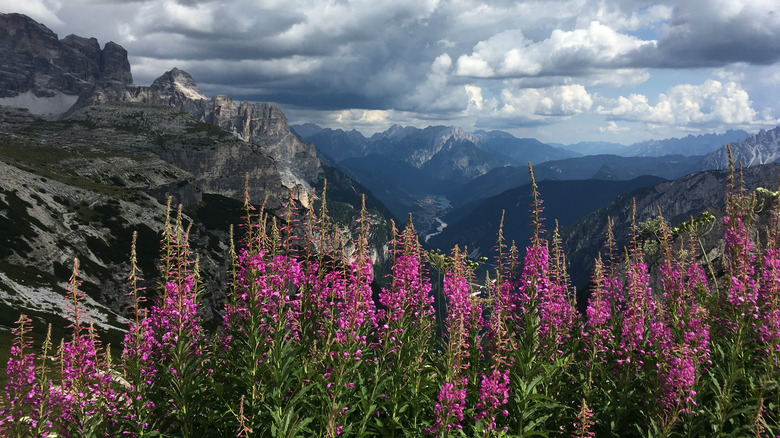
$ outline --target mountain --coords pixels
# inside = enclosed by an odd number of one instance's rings
[[[654,156],[661,156],[675,154],[681,154],[688,156],[705,155],[716,150],[725,144],[735,142],[746,138],[749,134],[742,130],[729,130],[722,134],[709,133],[695,136],[691,135],[681,138],[673,138],[662,140],[652,140],[631,144],[627,149],[628,155],[645,157]]]
[[[531,186],[527,184],[486,199],[478,204],[467,214],[449,223],[450,217],[445,218],[447,225],[441,233],[429,239],[429,244],[444,249],[449,249],[456,244],[467,247],[471,256],[486,256],[491,254],[496,244],[496,238],[502,213],[504,214],[504,235],[507,245],[513,241],[523,249],[531,236],[529,209]],[[561,227],[568,226],[583,216],[607,204],[619,194],[641,187],[651,186],[663,181],[660,177],[644,176],[627,181],[586,180],[578,181],[542,181],[538,183],[539,190],[543,197],[544,217],[549,218],[548,227],[552,228],[552,220],[557,219]]]
[[[478,137],[486,149],[498,155],[507,158],[506,163],[515,166],[519,166],[526,165],[529,161],[533,164],[549,161],[564,159],[580,155],[579,153],[545,144],[536,139],[530,138],[517,138],[506,132],[493,130],[489,132],[480,130],[474,132],[474,135]]]
[[[613,155],[593,155],[546,162],[534,166],[534,171],[537,181],[550,180],[583,180],[592,179],[617,181],[630,180],[643,175],[655,176],[665,179],[674,179],[696,170],[701,157],[685,157],[680,155],[660,157],[624,157]],[[530,182],[527,166],[497,168],[473,180],[456,190],[446,193],[456,208],[461,208]]]
[[[154,278],[160,231],[164,223],[166,197],[173,196],[173,202],[187,205],[185,220],[193,224],[190,243],[199,254],[206,302],[213,304],[220,301],[224,283],[226,230],[211,228],[195,218],[203,212],[229,219],[226,212],[210,211],[214,204],[242,204],[227,196],[235,196],[244,172],[249,171],[252,179],[274,184],[277,191],[283,190],[272,158],[225,132],[171,108],[120,104],[107,104],[80,110],[64,121],[46,121],[20,109],[0,107],[0,225],[0,294],[2,306],[14,307],[13,316],[23,309],[40,321],[64,312],[67,306],[61,302],[74,256],[81,262],[81,289],[89,295],[87,310],[108,331],[121,329],[127,303],[125,278],[129,272],[130,239],[134,230],[139,233],[138,250],[144,278]]]
[[[299,134],[307,141],[315,145],[318,151],[338,163],[350,158],[366,156],[369,146],[369,140],[356,130],[346,131],[339,129],[335,130],[328,128],[316,130],[308,129],[304,126],[298,126],[294,128],[295,133],[302,132],[307,135]]]
[[[43,25],[22,14],[10,14],[0,13],[0,56],[3,60],[3,66],[0,70],[0,104],[27,108],[32,113],[51,119],[60,117],[81,98],[92,94],[98,89],[122,88],[133,83],[126,51],[119,45],[109,42],[101,49],[96,39],[69,35],[61,40],[50,30]]]
[[[581,288],[590,280],[594,261],[598,253],[603,247],[607,229],[607,218],[611,217],[613,224],[623,224],[613,230],[619,249],[629,243],[629,229],[632,201],[636,199],[637,223],[657,218],[659,208],[665,219],[675,226],[708,211],[717,217],[711,229],[704,237],[704,246],[707,250],[710,260],[716,260],[722,253],[724,232],[722,219],[723,215],[722,207],[727,193],[728,170],[709,170],[691,174],[672,181],[663,182],[655,186],[642,188],[621,194],[606,206],[587,215],[563,231],[563,248],[570,264],[569,272],[576,287]],[[769,164],[743,169],[744,188],[751,190],[761,187],[773,190],[777,189],[780,164]],[[759,214],[772,216],[772,209],[767,207],[761,210]],[[540,194],[546,202],[545,192]]]
[[[133,86],[125,50],[110,42],[101,51],[95,39],[70,36],[61,40],[44,26],[20,14],[0,14],[0,47],[3,51],[0,111],[0,283],[0,306],[14,316],[22,309],[38,320],[54,318],[66,308],[61,297],[74,255],[81,260],[83,288],[90,297],[88,308],[105,332],[117,333],[123,327],[127,299],[124,295],[132,231],[139,232],[139,255],[144,277],[154,278],[167,197],[183,207],[183,221],[192,225],[190,244],[199,254],[205,290],[203,297],[210,317],[218,317],[225,289],[227,226],[241,221],[245,174],[249,174],[248,194],[254,203],[265,202],[266,212],[282,220],[281,208],[292,194],[296,212],[302,214],[321,203],[312,188],[322,188],[327,177],[330,212],[349,255],[353,249],[350,233],[355,227],[364,192],[372,232],[369,241],[378,267],[387,260],[389,224],[384,215],[389,211],[364,188],[339,170],[321,163],[314,147],[291,133],[286,117],[278,106],[264,103],[238,103],[226,96],[205,97],[190,74],[175,68],[163,74],[149,86]],[[0,325],[11,326],[14,320],[3,319]]]
[[[550,146],[532,138],[517,138],[506,132],[478,130],[471,134],[460,128],[448,126],[430,126],[423,129],[394,125],[387,130],[367,138],[356,130],[346,131],[339,129],[321,128],[314,124],[294,125],[291,129],[304,139],[314,144],[319,151],[339,162],[349,159],[371,155],[383,156],[405,162],[414,168],[432,170],[446,178],[451,175],[468,178],[483,173],[485,169],[509,165],[526,165],[529,161],[535,163],[577,156],[577,153]]]
[[[324,128],[309,124],[291,127],[302,138],[314,144],[320,153],[338,167],[370,189],[397,217],[404,217],[411,212],[415,217],[415,226],[425,235],[439,225],[435,219],[449,208],[447,200],[440,195],[455,191],[464,184],[495,169],[510,165],[526,165],[528,161],[535,163],[552,159],[570,157],[576,153],[546,145],[534,139],[519,139],[503,131],[477,131],[471,134],[460,128],[448,126],[432,126],[422,129],[397,125],[367,138],[358,132]]]
[[[586,155],[602,155],[606,154],[617,155],[624,155],[624,153],[628,147],[619,143],[609,142],[579,142],[577,143],[568,145],[554,144],[553,146],[572,151],[579,154]]]
[[[368,138],[356,131],[322,128],[309,125],[291,127],[306,140],[313,143],[323,158],[365,186],[390,209],[395,216],[405,218],[410,212],[414,215],[416,228],[424,233],[435,223],[435,218],[443,207],[436,202],[427,202],[426,199],[437,199],[435,195],[454,185],[459,185],[501,164],[494,154],[484,148],[476,136],[457,127],[433,126],[423,129],[395,125],[384,132],[375,134]]]
[[[126,51],[119,45],[109,41],[101,51],[97,39],[70,35],[59,41],[57,35],[43,25],[21,14],[0,14],[0,49],[4,62],[0,75],[0,104],[24,108],[50,119],[58,119],[88,106],[117,101],[170,106],[193,115],[197,120],[219,126],[243,140],[256,144],[275,159],[285,187],[294,191],[294,197],[308,206],[311,189],[321,181],[322,171],[314,146],[304,143],[291,133],[285,116],[278,106],[265,103],[238,103],[226,96],[216,96],[208,99],[201,93],[192,77],[185,72],[175,68],[163,74],[150,86],[136,86],[132,84],[132,77]]]
[[[308,197],[313,187],[321,185],[322,168],[314,146],[304,142],[291,132],[286,118],[280,107],[274,104],[241,102],[240,104],[227,96],[219,95],[208,99],[200,92],[194,80],[187,72],[174,68],[158,78],[149,86],[127,86],[122,89],[98,89],[94,94],[83,97],[74,105],[74,109],[102,103],[108,101],[128,102],[169,106],[192,115],[198,120],[220,127],[244,141],[258,145],[262,150],[274,158],[282,178],[282,184],[293,192],[294,197],[306,206],[310,204]]]
[[[442,126],[432,126],[422,129],[411,127],[401,127],[396,125],[384,132],[371,135],[365,156],[374,155],[389,157],[406,163],[414,168],[430,172],[437,180],[458,182],[465,181],[484,173],[488,170],[499,165],[498,161],[480,142],[476,136],[458,127]]]
[[[691,135],[681,138],[671,138],[660,140],[649,140],[628,145],[606,142],[584,142],[568,145],[559,145],[563,148],[585,155],[612,154],[629,157],[658,157],[668,155],[700,156],[705,155],[719,148],[724,144],[738,141],[747,137],[748,133],[742,130],[729,130],[721,134],[712,133],[697,135]]]
[[[780,126],[770,130],[762,130],[755,134],[749,135],[745,139],[734,142],[730,144],[733,160],[736,166],[751,167],[756,165],[772,163],[780,159]],[[712,152],[704,157],[701,162],[700,168],[705,169],[727,169],[729,164],[728,151],[725,145],[717,150]]]
[[[291,126],[291,131],[302,139],[305,139],[323,130],[323,128],[313,123],[305,123]]]
[[[21,14],[0,14],[0,47],[4,52],[4,66],[0,75],[4,89],[1,104],[32,109],[34,114],[45,113],[48,119],[67,117],[80,109],[109,102],[122,102],[171,107],[192,115],[196,120],[220,127],[243,141],[251,143],[274,159],[285,197],[279,199],[271,192],[271,202],[282,202],[291,190],[295,199],[308,209],[314,200],[309,199],[314,187],[322,187],[326,171],[317,154],[315,147],[292,133],[285,115],[276,104],[237,102],[226,96],[205,97],[190,74],[176,68],[164,73],[149,86],[133,86],[126,50],[113,43],[107,43],[102,52],[95,38],[84,38],[72,35],[61,40],[43,25]],[[59,100],[64,104],[56,108],[48,106],[45,111],[38,111],[44,102],[37,95],[66,96]],[[331,185],[331,194],[343,189],[348,192],[358,185],[339,175],[335,180],[345,182],[345,186]],[[369,203],[381,205],[368,193]],[[30,94],[38,100],[29,101]]]

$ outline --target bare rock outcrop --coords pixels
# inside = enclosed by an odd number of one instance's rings
[[[115,95],[104,88],[91,97],[80,102],[81,106],[116,100],[121,101],[145,103],[155,105],[169,106],[192,115],[198,120],[221,128],[244,141],[258,146],[266,153],[275,159],[281,177],[282,185],[293,192],[294,197],[306,207],[310,206],[311,201],[309,197],[313,184],[319,181],[322,175],[322,168],[314,146],[302,141],[290,131],[288,120],[279,106],[274,104],[243,102],[239,104],[232,98],[221,94],[207,99],[200,90],[191,75],[175,67],[156,79],[151,86],[136,86],[126,87],[122,95]]]
[[[735,166],[751,167],[757,165],[773,163],[780,159],[780,126],[770,130],[761,129],[758,133],[749,135],[744,139],[730,144],[733,159]],[[701,169],[727,169],[729,164],[728,151],[725,145],[717,150],[705,156],[701,163]]]
[[[0,104],[27,108],[32,113],[51,119],[59,118],[83,96],[93,94],[97,88],[122,88],[132,84],[132,76],[126,50],[111,41],[101,49],[96,39],[70,35],[60,40],[56,34],[43,25],[22,14],[0,14],[0,56],[3,60],[3,67],[0,71]]]

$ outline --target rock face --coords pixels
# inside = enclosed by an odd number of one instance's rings
[[[770,130],[762,130],[756,134],[749,135],[743,140],[736,141],[730,145],[735,166],[737,166],[741,163],[743,167],[748,167],[776,162],[780,157],[780,126]],[[727,147],[724,146],[719,149],[705,156],[701,164],[701,169],[727,169],[729,164]]]
[[[92,95],[79,101],[76,107],[83,107],[110,101],[132,102],[168,106],[190,114],[200,121],[217,126],[246,142],[257,145],[266,153],[275,159],[283,186],[292,191],[295,198],[308,208],[311,202],[308,198],[313,186],[322,179],[322,168],[314,146],[303,142],[291,132],[287,119],[279,106],[273,104],[243,102],[239,105],[230,97],[220,95],[207,99],[198,88],[193,77],[186,72],[175,68],[156,79],[151,86],[127,86],[119,94],[117,89],[101,89]]]
[[[86,308],[103,329],[121,328],[127,304],[125,279],[129,270],[129,243],[134,231],[139,233],[138,248],[144,278],[153,279],[159,248],[159,233],[164,222],[166,197],[173,196],[173,202],[188,205],[186,220],[193,223],[190,242],[199,255],[206,289],[207,314],[218,309],[224,289],[225,255],[225,229],[205,225],[198,215],[206,208],[210,217],[223,217],[230,222],[236,219],[212,204],[241,204],[226,196],[235,196],[233,176],[227,170],[243,171],[251,166],[270,184],[276,171],[273,160],[266,155],[252,150],[251,145],[171,108],[107,104],[82,110],[63,121],[45,121],[21,109],[0,107],[0,198],[0,306],[9,305],[14,313],[26,309],[36,315],[62,314],[67,307],[58,303],[75,256],[81,262],[81,289],[90,296]],[[277,173],[275,197],[282,196]]]
[[[117,101],[169,106],[193,115],[196,119],[221,127],[244,141],[258,145],[276,160],[283,186],[293,191],[295,198],[310,207],[309,194],[322,178],[322,169],[314,147],[301,141],[291,133],[285,116],[278,106],[265,103],[238,103],[226,96],[218,96],[208,99],[200,91],[191,75],[176,68],[163,74],[150,86],[134,86],[126,49],[110,41],[101,49],[96,39],[70,35],[59,41],[57,35],[43,25],[22,14],[0,14],[0,55],[4,61],[0,74],[0,104],[26,108],[32,113],[50,119],[59,119],[91,105]]]
[[[184,191],[165,186],[153,186],[155,192],[165,191],[176,196],[176,202],[191,206],[201,200],[197,193],[212,193],[239,200],[243,198],[244,175],[250,174],[249,196],[258,202],[268,197],[268,206],[272,209],[279,208],[289,195],[283,186],[275,160],[256,145],[242,141],[222,130],[197,120],[190,115],[166,106],[155,106],[126,102],[110,102],[105,104],[86,107],[73,113],[65,120],[85,124],[91,127],[97,138],[93,138],[89,133],[82,133],[85,142],[91,141],[97,143],[109,136],[105,132],[113,132],[120,128],[120,134],[127,131],[138,136],[137,143],[123,142],[129,156],[141,153],[150,154],[188,173],[193,187]]]
[[[61,316],[67,305],[62,299],[74,256],[81,260],[83,288],[90,298],[88,311],[106,332],[122,328],[127,302],[126,285],[131,232],[139,232],[139,260],[146,279],[154,280],[167,198],[184,207],[184,221],[192,225],[189,243],[200,257],[206,317],[217,317],[224,302],[228,225],[241,223],[245,175],[249,173],[248,195],[254,204],[265,202],[266,211],[275,216],[292,191],[296,211],[303,213],[312,203],[312,187],[322,188],[322,178],[328,174],[329,201],[337,232],[343,235],[347,255],[358,215],[354,207],[360,205],[359,186],[335,169],[322,167],[313,147],[291,134],[286,117],[277,105],[246,102],[239,104],[227,96],[205,97],[189,74],[174,68],[147,86],[133,86],[126,50],[111,42],[101,49],[96,39],[71,35],[61,40],[46,27],[20,14],[0,14],[0,236],[0,312],[27,312],[37,316],[41,323]],[[376,262],[388,261],[388,222],[374,209],[367,214],[374,229],[369,239]],[[378,203],[369,197],[367,207]]]
[[[3,67],[0,73],[0,104],[25,107],[33,113],[52,119],[61,117],[80,97],[94,93],[97,88],[122,88],[133,83],[126,50],[111,41],[101,50],[96,38],[87,38],[71,35],[59,40],[55,33],[23,14],[0,14],[0,56],[3,60]]]
[[[572,263],[569,271],[575,284],[581,286],[587,282],[592,274],[593,263],[598,253],[603,247],[607,230],[607,217],[611,218],[616,227],[613,231],[619,249],[630,242],[628,226],[631,220],[632,200],[636,202],[636,220],[638,224],[658,217],[659,207],[665,219],[675,226],[708,211],[716,216],[713,228],[705,237],[704,246],[711,252],[710,259],[714,260],[723,246],[723,235],[722,208],[727,192],[728,170],[711,170],[691,174],[673,181],[664,182],[655,186],[639,189],[620,195],[607,206],[588,215],[563,231],[564,250],[568,260]],[[744,187],[751,190],[761,187],[771,190],[775,190],[780,169],[777,163],[746,168],[743,173]],[[772,215],[771,204],[762,209],[762,214]]]
[[[173,205],[183,204],[184,221],[192,226],[189,243],[200,258],[200,271],[204,284],[204,303],[206,318],[219,318],[227,288],[228,226],[242,224],[244,174],[250,173],[249,197],[258,206],[267,196],[266,211],[281,218],[282,201],[287,202],[289,192],[283,185],[274,159],[258,145],[244,141],[218,127],[196,120],[193,116],[170,107],[128,102],[110,102],[77,110],[65,120],[47,121],[23,109],[0,106],[0,305],[0,310],[16,314],[23,309],[37,318],[36,324],[44,328],[47,321],[64,327],[68,322],[57,322],[67,310],[65,285],[75,256],[81,261],[81,289],[89,295],[87,310],[102,330],[114,332],[122,329],[128,303],[126,295],[131,236],[138,231],[139,262],[150,291],[154,289],[160,234],[164,224],[166,199],[171,196]],[[387,246],[389,225],[381,214],[368,212],[372,232],[369,238],[375,260],[384,262],[391,253]],[[347,256],[354,250],[351,231],[356,227],[357,212],[343,207],[356,201],[329,197],[329,203],[348,213],[335,221],[335,230],[342,234]],[[329,174],[329,180],[348,186],[353,181],[337,181],[344,174]],[[236,227],[236,239],[241,240],[241,229]]]

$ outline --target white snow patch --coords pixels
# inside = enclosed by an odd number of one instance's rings
[[[54,96],[50,97],[36,97],[32,91],[28,91],[13,97],[0,98],[0,105],[25,108],[29,110],[30,113],[52,119],[59,117],[75,104],[78,99],[78,95],[69,95],[62,93],[58,93]]]

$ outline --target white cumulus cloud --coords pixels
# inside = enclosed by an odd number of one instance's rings
[[[659,95],[655,104],[651,104],[645,95],[631,94],[627,97],[622,96],[616,99],[609,99],[595,109],[597,113],[617,119],[681,126],[692,124],[722,124],[731,125],[750,124],[756,115],[747,92],[737,82],[722,82],[714,80],[708,80],[699,85],[683,84],[672,87],[665,93]]]
[[[631,128],[618,126],[616,122],[614,121],[609,121],[607,125],[603,127],[599,127],[599,132],[604,133],[611,133],[615,134],[624,131],[629,131],[630,129]]]
[[[458,58],[456,73],[463,76],[485,77],[518,77],[544,75],[557,75],[578,76],[596,70],[628,67],[632,64],[634,53],[638,50],[654,45],[654,41],[644,41],[636,37],[620,33],[594,20],[587,27],[568,31],[557,29],[552,31],[549,38],[538,42],[527,39],[519,28],[500,32],[487,39],[476,44],[471,54],[462,55]]]
[[[514,91],[506,89],[501,92],[500,105],[495,114],[505,118],[512,117],[518,117],[530,120],[536,120],[540,121],[544,118],[552,116],[559,117],[566,117],[582,113],[589,110],[593,104],[593,98],[582,85],[574,84],[538,89],[525,89]]]

